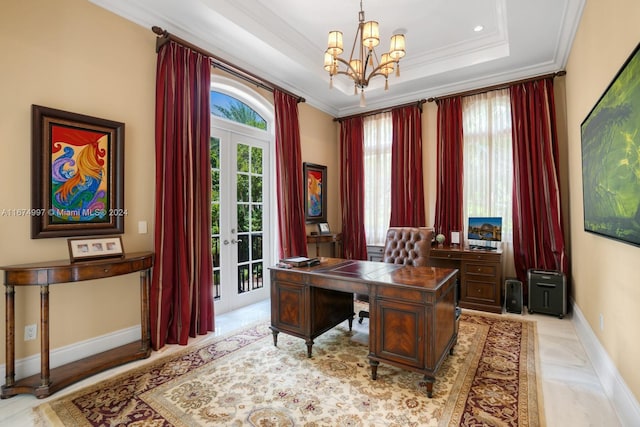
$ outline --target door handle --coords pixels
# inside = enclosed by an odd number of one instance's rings
[[[231,241],[232,244],[240,243],[243,241],[239,239],[238,240],[234,239],[233,239]]]

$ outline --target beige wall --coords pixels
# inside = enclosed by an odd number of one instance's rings
[[[0,46],[5,54],[0,73],[0,180],[2,186],[0,209],[25,209],[31,207],[31,105],[35,104],[117,121],[125,122],[125,207],[128,211],[125,221],[124,249],[128,252],[152,250],[152,234],[137,234],[137,221],[147,221],[149,231],[153,230],[154,156],[153,112],[154,108],[155,37],[151,31],[132,24],[86,1],[8,0],[3,2],[0,17]],[[101,281],[55,285],[50,288],[51,347],[55,348],[132,326],[140,323],[138,275],[133,274]],[[30,239],[30,217],[0,216],[0,266],[68,258],[67,238]],[[39,340],[24,342],[22,338],[25,324],[39,324],[39,289],[35,287],[21,287],[16,290],[16,356],[20,358],[39,352]],[[0,361],[5,362],[4,338],[0,342]],[[0,312],[3,320],[6,306],[2,302]],[[4,321],[0,328],[4,337]]]
[[[46,0],[5,0],[0,15],[0,46],[7,55],[0,70],[0,178],[2,185],[0,209],[30,209],[31,108],[33,104],[124,122],[125,126],[125,206],[127,210],[123,243],[126,252],[153,250],[154,180],[154,151],[155,55],[155,36],[150,30],[127,21],[84,0],[61,0],[54,2]],[[138,274],[99,281],[55,285],[50,287],[51,349],[57,348],[136,325],[140,323]],[[338,198],[336,126],[331,117],[305,104],[299,104],[303,160],[327,165],[329,172],[328,220],[332,228],[341,229]],[[0,216],[0,266],[69,258],[66,238],[30,240],[30,222],[28,217]],[[25,324],[39,324],[39,290],[36,286],[16,290],[16,355],[19,359],[39,352],[39,340],[24,342],[22,338]],[[148,221],[148,234],[138,234],[138,221]],[[0,364],[5,362],[5,340],[0,338]],[[5,319],[5,304],[0,302],[0,319]],[[0,322],[0,337],[5,335],[4,322]],[[272,94],[260,91],[271,103]]]
[[[640,400],[640,372],[637,368],[637,362],[640,358],[640,342],[635,331],[640,323],[640,281],[638,277],[638,262],[640,258],[640,248],[587,233],[583,229],[583,206],[580,125],[640,40],[640,3],[636,0],[589,0],[586,4],[582,19],[571,50],[566,77],[567,119],[571,222],[572,271],[572,292],[576,303],[636,398]],[[604,318],[604,329],[600,329],[599,315]]]

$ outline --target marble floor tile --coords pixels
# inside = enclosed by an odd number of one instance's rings
[[[540,381],[542,385],[546,423],[548,427],[573,427],[604,426],[613,427],[622,426],[618,420],[612,405],[609,401],[569,318],[559,319],[552,316],[508,313],[504,315],[535,321],[538,334],[538,346],[540,354]],[[216,332],[190,340],[190,344],[200,344],[213,337],[226,334],[262,319],[266,320],[270,318],[270,301],[266,300],[216,317]],[[47,400],[24,394],[0,401],[0,426],[29,427],[33,425],[32,408]],[[185,350],[183,346],[169,345],[158,352],[153,352],[150,359],[130,363],[96,375],[75,384],[46,399],[53,399],[137,366],[178,351]],[[367,342],[368,319],[361,326],[355,322],[353,340]]]

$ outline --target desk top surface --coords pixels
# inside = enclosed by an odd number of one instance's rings
[[[431,267],[417,267],[371,261],[351,260],[322,257],[319,265],[311,267],[294,268],[286,271],[291,271],[333,279],[372,283],[389,284],[435,290],[445,283],[453,276],[457,275],[458,269]]]

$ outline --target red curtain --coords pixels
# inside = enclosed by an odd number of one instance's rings
[[[210,123],[210,59],[170,40],[159,50],[157,60],[155,143],[156,153],[155,227],[154,238],[155,261],[150,298],[152,348],[157,350],[167,343],[185,345],[189,338],[214,330],[214,309],[212,295],[212,280],[210,191],[211,183],[209,157]]]
[[[367,260],[367,254],[364,221],[364,150],[364,129],[362,116],[341,121],[340,141],[341,159],[341,192],[342,214],[342,235],[349,238],[343,238],[343,250],[345,258]]]
[[[558,145],[552,78],[516,84],[510,88],[511,98],[514,167],[513,208],[513,222],[514,230],[513,239],[515,268],[519,280],[526,281],[527,268],[535,268],[561,271],[567,274],[568,262],[566,257],[560,197]]]
[[[462,210],[463,202],[463,146],[462,100],[460,96],[437,100],[438,109],[437,118],[437,188],[434,226],[436,233],[442,233],[448,239],[451,231],[463,231],[463,214]]]
[[[396,108],[392,110],[392,146],[391,195],[391,207],[390,226],[411,226],[415,227],[424,226],[426,220],[425,215],[422,160],[422,144],[421,109],[417,105]]]
[[[304,179],[302,169],[298,109],[297,99],[277,89],[274,92],[275,116],[276,171],[279,231],[280,235],[279,248],[280,258],[295,256],[307,256],[306,232],[304,210]]]

